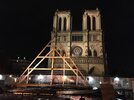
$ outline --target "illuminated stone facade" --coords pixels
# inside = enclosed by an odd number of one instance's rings
[[[70,28],[72,28],[72,24],[76,24],[74,23],[72,23],[72,19],[71,12],[69,11],[56,11],[53,20],[53,29],[51,33],[51,39],[54,39],[56,45],[62,44],[62,45],[66,51],[67,55],[68,55],[73,59],[75,63],[79,68],[83,74],[88,75],[88,74],[95,75],[100,75],[100,76],[104,75],[104,64],[103,45],[103,36],[101,26],[101,18],[100,13],[98,9],[94,10],[85,10],[82,20],[82,31],[74,31]],[[55,65],[57,64],[57,68],[59,66],[61,66],[60,60],[56,62]],[[61,55],[65,55],[65,51],[64,50],[60,50]]]

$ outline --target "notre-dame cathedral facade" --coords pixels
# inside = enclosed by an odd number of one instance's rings
[[[72,19],[71,12],[69,11],[56,11],[53,20],[53,29],[51,33],[51,37],[52,39],[55,38],[54,40],[57,46],[60,42],[65,49],[68,56],[69,55],[70,56],[81,71],[83,74],[87,75],[91,74],[92,75],[97,75],[101,76],[104,75],[105,69],[104,67],[105,63],[104,56],[104,52],[103,35],[101,27],[101,17],[100,12],[97,8],[96,10],[85,10],[85,11],[82,17],[82,30],[80,31],[73,31],[72,28],[72,24],[76,24],[74,23],[72,23]],[[63,50],[58,51],[62,54],[66,53]],[[59,65],[57,64],[57,66],[61,66]]]

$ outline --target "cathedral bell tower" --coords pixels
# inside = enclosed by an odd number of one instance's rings
[[[104,60],[103,47],[104,49],[103,42],[104,42],[103,39],[103,35],[101,27],[101,17],[100,13],[98,9],[94,10],[85,10],[85,11],[83,15],[83,23],[82,27],[83,29],[83,33],[86,33],[87,35],[87,49],[88,65],[88,70],[89,72],[87,73],[91,74],[100,75],[104,75]]]
[[[70,55],[70,44],[71,38],[70,40],[71,32],[71,13],[68,11],[58,11],[58,9],[55,13],[53,20],[53,30],[51,34],[51,38],[54,39],[56,45],[57,45],[61,44],[66,50],[67,55]],[[64,55],[65,51],[64,50],[60,50],[61,55]]]
[[[65,55],[66,54],[70,56],[81,71],[83,74],[88,75],[97,75],[101,76],[104,75],[104,59],[103,48],[103,44],[101,24],[101,18],[100,13],[98,9],[94,10],[85,10],[85,11],[82,18],[82,31],[73,31],[71,30],[72,24],[72,19],[70,11],[56,11],[53,20],[53,29],[51,33],[51,39],[54,39],[54,44],[58,46],[58,44],[60,49],[60,44],[64,47],[64,50],[61,49],[59,51],[61,55]],[[62,66],[62,65],[57,63],[56,66],[58,67]],[[64,51],[65,49],[66,51],[66,52]]]

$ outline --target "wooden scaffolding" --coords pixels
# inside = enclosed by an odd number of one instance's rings
[[[16,85],[19,86],[52,86],[54,85],[53,80],[53,79],[55,76],[54,71],[62,71],[62,76],[63,80],[62,81],[62,85],[65,85],[65,79],[63,78],[67,77],[66,75],[66,71],[71,71],[74,75],[76,77],[75,80],[75,86],[81,85],[85,86],[89,85],[87,83],[87,81],[76,65],[71,58],[69,54],[68,56],[67,53],[63,46],[61,45],[63,44],[55,44],[53,40],[51,40],[41,51],[29,65],[25,70],[20,76],[17,81]],[[50,83],[46,84],[42,83],[43,84],[33,84],[29,83],[29,77],[33,71],[36,71],[34,70],[46,71],[50,71],[50,81],[51,79]],[[50,64],[52,65],[47,67],[49,68],[39,68],[39,66],[44,60],[48,60]],[[60,64],[62,64],[62,67],[58,68],[59,67],[55,67],[55,61],[58,61],[56,60],[60,60]],[[63,56],[59,51],[59,50],[64,50],[65,52]],[[81,82],[81,84],[78,83]]]

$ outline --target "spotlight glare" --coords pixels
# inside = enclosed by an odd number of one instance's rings
[[[119,82],[120,80],[117,76],[116,78],[115,76],[114,81]]]
[[[10,79],[12,76],[13,75],[9,75]]]
[[[93,87],[93,90],[97,90],[98,88],[97,87]]]
[[[4,79],[3,78],[3,77],[0,73],[0,80]]]
[[[89,76],[88,79],[89,77],[89,82],[93,82],[94,78],[93,80],[93,77]]]
[[[37,80],[42,80],[43,79],[43,75],[39,75],[37,78]]]
[[[63,80],[64,82],[67,78],[68,77],[64,75],[63,78]]]

